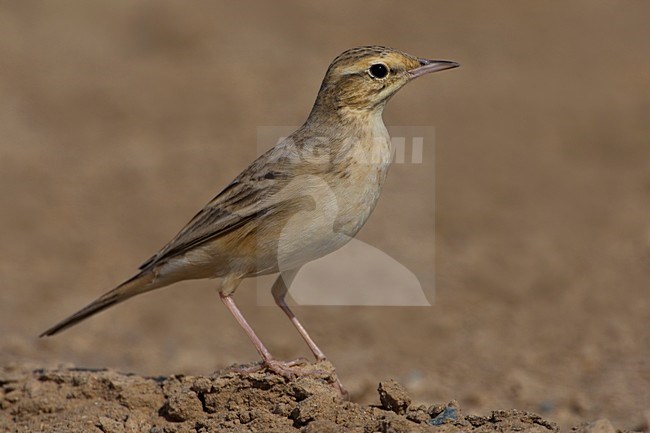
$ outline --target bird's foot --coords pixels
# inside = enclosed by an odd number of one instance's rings
[[[334,368],[329,362],[324,359],[317,362],[316,366],[322,362],[331,369],[324,369],[316,367],[303,358],[300,358],[292,361],[282,361],[271,359],[263,361],[263,365],[268,369],[277,374],[291,380],[301,377],[310,376],[323,379],[330,383],[333,387],[337,389],[345,401],[350,399],[349,393],[339,379]]]
[[[290,381],[294,380],[301,377],[311,377],[325,381],[335,388],[341,394],[342,398],[349,400],[349,394],[338,378],[335,369],[329,361],[325,360],[318,360],[314,365],[304,358],[288,361],[284,361],[271,358],[263,361],[252,364],[233,366],[229,367],[228,371],[247,374],[256,373],[265,370],[269,371]]]
[[[291,380],[301,376],[312,375],[323,375],[328,373],[324,370],[320,370],[312,369],[308,371],[305,367],[311,364],[304,358],[300,358],[290,361],[283,361],[274,359],[270,359],[264,360],[249,364],[239,365],[229,367],[228,370],[238,373],[255,373],[266,369],[286,379]]]
[[[319,376],[327,374],[328,372],[320,369],[308,368],[312,365],[305,358],[300,358],[290,361],[284,361],[273,359],[264,360],[262,365],[269,370],[289,380],[293,380],[298,377],[307,376]]]

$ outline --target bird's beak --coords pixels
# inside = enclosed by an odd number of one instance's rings
[[[428,73],[436,72],[454,68],[461,66],[456,62],[444,60],[438,60],[418,59],[421,66],[415,68],[408,71],[410,78],[415,78]]]

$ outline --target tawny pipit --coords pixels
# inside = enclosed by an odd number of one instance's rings
[[[292,363],[274,360],[235,305],[232,296],[242,279],[267,274],[280,273],[271,290],[275,301],[291,320],[318,360],[325,360],[324,354],[312,340],[285,302],[288,287],[302,265],[340,248],[360,230],[376,205],[393,153],[391,141],[382,119],[385,104],[400,88],[418,76],[460,66],[452,61],[420,59],[392,48],[370,46],[351,49],[342,53],[329,66],[309,117],[299,129],[256,160],[211,201],[162,249],[142,265],[136,275],[71,316],[44,332],[42,336],[53,335],[107,308],[139,294],[183,280],[205,278],[220,278],[219,297],[249,336],[267,367],[284,375],[293,375]]]

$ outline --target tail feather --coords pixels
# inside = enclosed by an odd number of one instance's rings
[[[161,286],[160,284],[155,284],[155,278],[153,273],[149,271],[141,273],[128,280],[112,290],[106,293],[82,309],[40,334],[40,337],[51,336],[60,332],[110,307],[126,300],[134,296]]]

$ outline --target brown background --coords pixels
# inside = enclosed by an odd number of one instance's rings
[[[434,305],[428,308],[302,307],[296,310],[359,401],[373,398],[377,380],[393,377],[405,383],[416,399],[434,401],[457,399],[466,410],[480,413],[501,407],[533,410],[565,425],[607,416],[619,427],[638,428],[650,409],[650,26],[650,4],[642,1],[500,2],[236,2],[3,2],[0,6],[0,331],[0,364],[29,363],[39,367],[70,363],[86,367],[111,367],[143,374],[206,373],[231,363],[255,360],[256,352],[216,298],[211,281],[185,283],[137,298],[50,340],[37,340],[35,335],[123,279],[176,232],[187,219],[255,157],[258,125],[299,125],[307,114],[328,63],[343,49],[364,44],[386,44],[417,55],[458,60],[463,67],[422,79],[399,92],[384,114],[387,125],[427,125],[436,127],[435,156],[425,142],[426,165],[394,165],[379,207],[359,237],[390,254],[415,271]],[[246,315],[277,357],[307,356],[308,351],[278,309],[257,306],[254,280],[240,287],[237,298]],[[435,205],[431,179],[435,159]],[[432,252],[435,211],[435,266]]]

